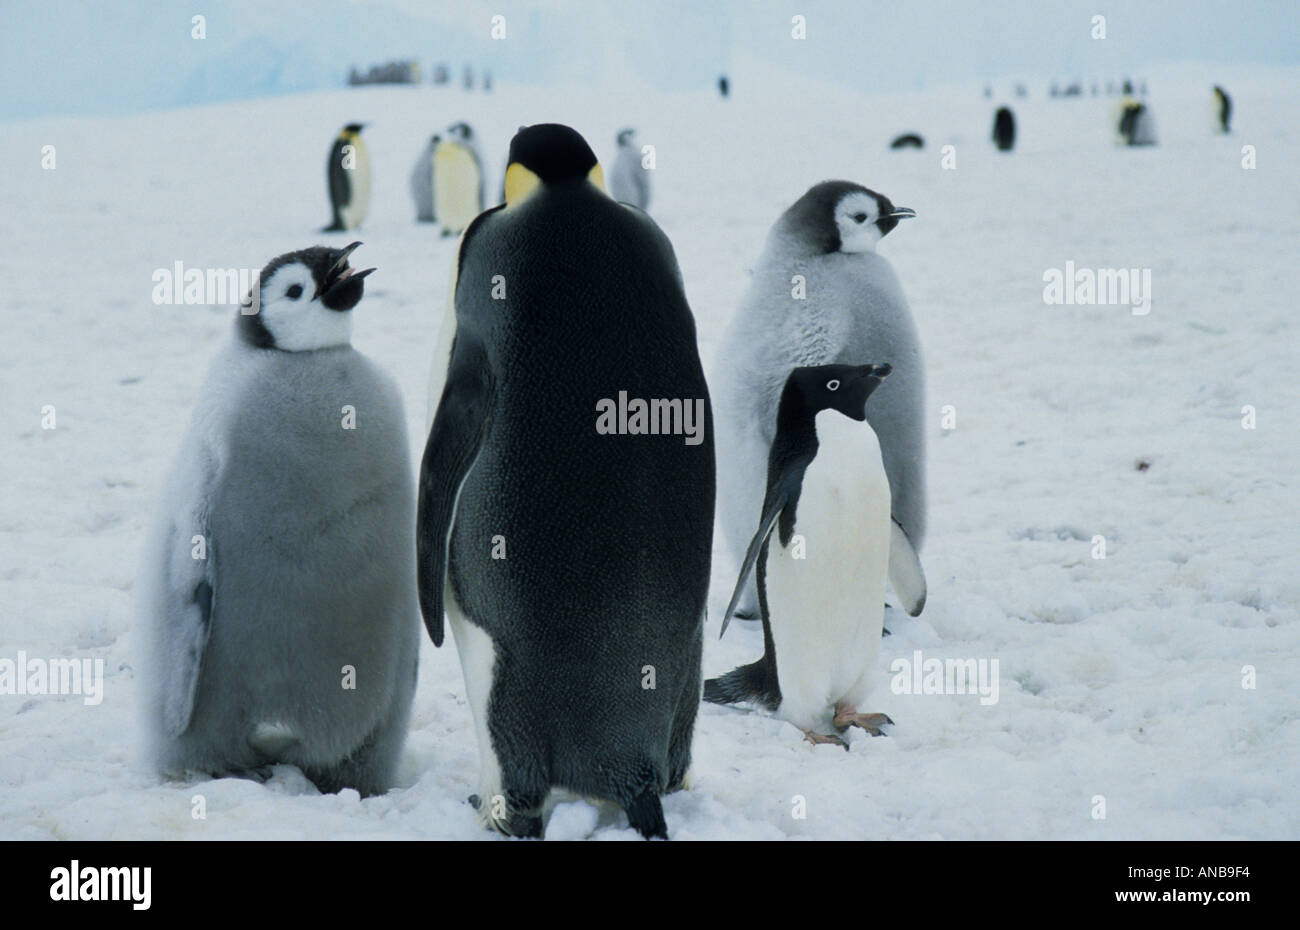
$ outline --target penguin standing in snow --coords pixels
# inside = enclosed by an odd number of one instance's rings
[[[870,694],[882,630],[885,587],[891,556],[890,490],[875,433],[865,421],[868,397],[890,372],[889,365],[796,367],[785,383],[778,408],[761,516],[744,559],[722,631],[752,572],[757,579],[764,638],[764,657],[705,684],[704,699],[721,705],[751,700],[798,727],[809,742],[849,746],[841,735],[852,725],[878,736],[890,721],[884,714],[863,714],[858,709]],[[919,565],[909,565],[908,581],[919,580]]]
[[[1014,116],[1009,108],[1001,107],[996,111],[992,134],[993,141],[1000,151],[1011,151],[1015,144],[1016,129]]]
[[[1225,134],[1229,133],[1232,110],[1231,98],[1222,87],[1215,85],[1213,89],[1214,96],[1216,128],[1218,132]]]
[[[482,213],[463,235],[453,269],[452,296],[436,350],[431,392],[437,407],[420,468],[417,536],[420,604],[433,643],[444,641],[444,611],[457,643],[482,761],[478,810],[488,824],[510,835],[541,836],[544,804],[554,788],[613,802],[625,810],[629,824],[647,838],[667,835],[660,796],[683,786],[701,690],[702,631],[709,584],[715,479],[709,395],[698,354],[695,326],[671,243],[646,213],[615,202],[604,190],[602,171],[585,139],[566,125],[543,124],[522,128],[510,144],[504,204]]]
[[[1149,108],[1143,103],[1131,98],[1127,98],[1121,103],[1117,130],[1117,141],[1121,144],[1132,147],[1156,145],[1156,137],[1154,121]]]
[[[343,249],[315,247],[274,258],[261,272],[256,306],[241,307],[232,341],[214,360],[162,501],[141,584],[147,650],[146,720],[153,763],[162,773],[255,774],[274,764],[293,764],[326,793],[352,787],[363,795],[381,794],[392,786],[415,684],[419,629],[414,551],[414,495],[401,397],[395,380],[350,346],[352,310],[362,297],[367,270],[356,274],[347,262],[357,242]]]
[[[358,228],[368,213],[371,189],[370,164],[367,149],[360,135],[365,124],[353,123],[344,127],[331,148],[327,164],[327,178],[332,211],[332,222],[323,231],[343,231]]]
[[[433,135],[427,145],[423,147],[412,170],[410,178],[410,191],[415,205],[417,222],[436,222],[436,217],[434,201],[433,157],[440,140],[439,135]]]
[[[481,159],[473,133],[468,124],[461,122],[450,126],[446,135],[433,148],[433,180],[434,211],[444,237],[461,234],[484,208],[484,177]]]
[[[647,210],[650,197],[650,171],[643,166],[640,148],[637,143],[635,130],[629,128],[619,132],[617,136],[617,154],[610,180],[610,192],[616,201],[633,205],[643,210]]]
[[[888,197],[848,181],[826,181],[812,187],[774,223],[741,307],[725,334],[711,373],[718,407],[719,474],[724,475],[718,518],[735,557],[742,558],[753,534],[753,520],[763,501],[766,471],[783,388],[792,368],[836,363],[855,364],[868,357],[893,366],[893,374],[877,393],[866,414],[880,446],[892,493],[892,516],[900,531],[892,535],[896,554],[891,560],[890,579],[908,614],[917,615],[924,605],[924,590],[902,578],[922,546],[926,527],[924,374],[917,331],[897,277],[888,261],[874,251],[879,240],[915,211],[893,205]],[[751,579],[738,605],[738,618],[758,619],[757,591]]]

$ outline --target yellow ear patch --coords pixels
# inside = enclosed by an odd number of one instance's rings
[[[588,181],[602,192],[607,194],[602,167],[598,161],[588,173]]]
[[[520,163],[516,162],[509,165],[505,177],[505,199],[508,206],[520,203],[533,193],[541,184],[540,178],[532,171]]]

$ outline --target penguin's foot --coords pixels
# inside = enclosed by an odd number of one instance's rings
[[[845,751],[849,751],[849,744],[839,736],[822,734],[811,730],[804,730],[804,740],[815,745],[828,744],[841,746]]]
[[[886,725],[893,725],[893,721],[887,715],[879,713],[871,713],[865,714],[857,713],[852,707],[838,707],[832,724],[837,728],[843,730],[850,726],[854,726],[864,730],[874,737],[886,735],[881,728]]]

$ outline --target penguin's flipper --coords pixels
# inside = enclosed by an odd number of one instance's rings
[[[213,558],[192,558],[185,540],[190,538],[189,531],[183,531],[174,523],[168,536],[172,557],[168,557],[164,614],[160,631],[162,667],[157,670],[162,679],[162,711],[164,728],[169,738],[177,738],[187,730],[192,716],[202,664],[202,659],[209,637],[215,597],[214,596]]]
[[[923,611],[927,596],[927,588],[923,569],[915,549],[906,533],[897,521],[891,519],[891,535],[888,574],[890,583],[903,603],[903,607],[910,616],[917,616]]]
[[[447,378],[422,458],[418,489],[417,538],[419,600],[426,627],[434,644],[440,647],[444,637],[444,586],[447,569],[449,540],[460,490],[476,459],[491,417],[492,383],[486,355],[480,343],[463,332],[458,333],[451,349]]]
[[[725,611],[720,636],[724,634],[732,616],[745,591],[745,585],[750,573],[754,568],[773,529],[782,511],[791,498],[788,482],[778,479],[769,489],[767,493],[760,525],[746,552],[732,596]]]

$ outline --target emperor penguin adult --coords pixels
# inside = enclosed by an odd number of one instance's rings
[[[766,491],[722,630],[753,573],[757,580],[764,637],[763,658],[705,683],[704,699],[716,703],[755,702],[798,727],[810,742],[849,746],[841,735],[853,725],[880,736],[888,716],[858,711],[871,692],[882,633],[886,577],[891,557],[890,489],[875,433],[865,421],[869,395],[890,374],[890,365],[828,365],[795,368],[785,383],[775,419],[775,435],[768,461]],[[919,579],[919,566],[911,565],[908,580]]]
[[[605,192],[602,170],[583,136],[565,125],[541,124],[520,129],[509,147],[505,203],[484,212],[464,233],[455,258],[449,306],[438,341],[430,396],[437,404],[420,469],[417,531],[420,604],[432,641],[444,642],[444,613],[456,640],[481,755],[480,813],[489,826],[518,837],[542,835],[544,805],[554,789],[613,802],[625,811],[629,825],[647,838],[667,835],[660,795],[684,786],[701,689],[702,632],[709,584],[715,481],[711,408],[697,346],[695,325],[671,243],[647,214],[616,202]]]
[[[1215,85],[1213,89],[1215,126],[1216,131],[1225,134],[1230,133],[1230,126],[1232,110],[1231,98],[1221,86]]]
[[[619,132],[616,138],[617,146],[617,153],[610,180],[610,193],[618,202],[631,204],[643,210],[647,210],[650,197],[650,171],[643,166],[641,149],[637,142],[635,130],[628,128]]]
[[[410,192],[415,205],[417,222],[435,222],[436,218],[434,200],[433,159],[434,153],[440,141],[440,137],[435,134],[421,150],[410,175]]]
[[[150,757],[162,774],[256,775],[272,764],[295,764],[324,793],[351,787],[367,797],[392,787],[416,681],[419,628],[414,550],[414,491],[401,396],[393,378],[350,346],[353,309],[362,298],[366,274],[348,265],[355,243],[341,250],[318,246],[279,256],[264,266],[256,292],[236,316],[233,337],[212,363],[162,500],[143,570],[141,609],[147,650],[144,694]]]
[[[327,177],[333,220],[323,231],[342,231],[358,228],[368,213],[371,189],[370,157],[360,134],[365,124],[351,122],[342,129],[332,145],[327,164]]]
[[[1146,104],[1131,97],[1125,97],[1119,105],[1118,122],[1116,126],[1117,134],[1116,143],[1132,147],[1155,145],[1157,140],[1154,121],[1150,109]]]
[[[992,133],[992,138],[996,147],[1001,151],[1011,151],[1015,146],[1016,128],[1015,119],[1011,110],[1004,106],[996,110]]]
[[[878,439],[891,490],[892,534],[890,580],[908,615],[918,615],[924,606],[925,587],[903,579],[920,552],[926,529],[925,466],[925,385],[921,350],[915,324],[897,276],[889,262],[875,251],[879,241],[915,211],[893,205],[889,198],[854,182],[835,180],[817,183],[780,216],[770,231],[742,303],[724,335],[711,372],[718,405],[719,473],[726,477],[720,495],[719,520],[732,553],[740,560],[746,551],[763,498],[768,457],[775,434],[778,407],[785,382],[793,368],[829,364],[856,364],[866,359],[893,366],[893,374],[876,394],[866,416]],[[751,579],[739,600],[737,617],[758,619],[757,591]]]
[[[481,159],[473,132],[468,124],[461,122],[449,127],[446,136],[438,141],[433,150],[433,208],[444,237],[461,234],[484,208],[484,177]]]

